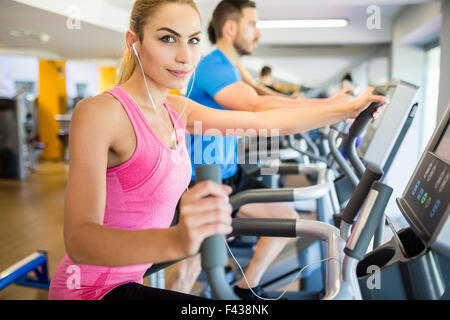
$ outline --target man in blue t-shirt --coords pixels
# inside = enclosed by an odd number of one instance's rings
[[[242,80],[239,70],[233,65],[220,49],[216,49],[202,59],[196,69],[195,82],[192,78],[187,91],[191,90],[190,99],[210,108],[225,110],[224,107],[214,100],[214,96],[223,89],[237,82],[241,82]],[[207,164],[217,164],[221,166],[222,179],[226,179],[235,175],[238,171],[237,160],[237,137],[231,136],[206,136],[193,134],[188,136],[187,142],[190,153],[193,171],[193,175],[192,179],[195,180],[195,167]],[[194,81],[194,87],[191,86]]]
[[[188,90],[191,99],[209,108],[236,110],[255,112],[276,108],[297,107],[312,107],[336,103],[348,102],[349,96],[340,93],[329,99],[320,99],[298,100],[277,96],[260,96],[254,88],[242,81],[241,74],[237,68],[243,55],[250,54],[255,50],[260,33],[256,26],[258,18],[254,1],[244,0],[224,0],[219,3],[214,12],[208,31],[211,42],[218,47],[201,60],[189,85]],[[223,183],[231,186],[234,194],[248,189],[267,188],[262,182],[246,174],[237,164],[237,137],[231,136],[207,136],[188,134],[187,141],[193,168],[193,183],[195,183],[195,167],[206,164],[218,164],[221,168]],[[286,238],[279,238],[261,237],[258,242],[252,258],[243,278],[234,289],[235,293],[243,299],[255,299],[253,292],[260,296],[264,296],[259,283],[265,271],[290,240]],[[246,204],[238,211],[232,214],[236,216],[250,218],[282,218],[293,219],[297,218],[297,212],[285,203]],[[185,269],[182,274],[191,276],[198,274],[199,265],[198,260],[189,259],[183,262]]]

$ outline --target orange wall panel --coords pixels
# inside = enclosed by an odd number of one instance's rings
[[[62,143],[58,137],[58,133],[59,127],[57,122],[54,118],[56,114],[66,114],[66,98],[65,61],[39,60],[39,93],[38,97],[39,117],[39,130],[40,140],[47,145],[41,156],[42,159],[49,160],[62,160],[64,151]]]
[[[114,67],[99,67],[99,92],[102,93],[112,88],[113,87],[116,80],[116,68]]]

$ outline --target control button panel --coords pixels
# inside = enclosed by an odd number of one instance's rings
[[[427,178],[426,177],[428,183],[429,182],[430,182],[432,178],[433,178],[437,168],[437,164],[435,164],[431,170]]]
[[[426,179],[433,165],[433,162],[430,162],[427,168],[423,177],[425,179]]]
[[[428,194],[426,193],[422,196],[421,203],[422,204],[424,204],[428,196]]]
[[[412,192],[413,197],[416,193],[421,182],[420,180],[418,181],[417,182]]]
[[[432,199],[432,197],[428,197],[428,198],[425,203],[425,207],[427,210],[430,206]]]
[[[440,204],[440,200],[437,200],[430,213],[430,217],[433,218],[435,214],[438,209]]]
[[[419,200],[420,201],[422,197],[423,193],[424,195],[424,190],[425,189],[421,188],[419,194],[418,192],[417,200]]]
[[[423,169],[419,169],[412,181],[409,192],[406,195],[405,199],[414,211],[415,219],[419,219],[429,232],[433,232],[434,229],[438,224],[441,218],[445,213],[450,202],[450,168],[448,164],[436,157],[433,153],[428,153],[422,166]]]
[[[450,177],[450,173],[446,175],[441,184],[439,188],[439,192],[443,192],[443,191],[445,188],[447,184]]]
[[[439,176],[434,186],[435,189],[438,189],[440,187],[442,180],[443,180],[446,173],[446,172],[444,169]]]

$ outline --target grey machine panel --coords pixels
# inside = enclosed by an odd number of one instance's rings
[[[22,102],[18,99],[13,100],[9,99],[0,99],[0,178],[15,179],[26,180],[26,173],[24,151],[24,135],[23,120],[24,116],[22,111],[23,107]]]
[[[359,156],[368,162],[377,166],[383,168],[396,142],[396,138],[400,135],[407,118],[411,116],[411,113],[416,111],[413,107],[415,97],[419,87],[413,84],[400,80],[392,80],[388,86],[388,95],[390,103],[376,120],[372,121],[365,134],[364,139],[358,149]]]
[[[449,220],[450,209],[450,106],[449,106],[444,117],[435,131],[422,156],[401,198],[397,199],[397,204],[414,231],[422,238],[426,245],[447,256],[450,256],[450,218]]]

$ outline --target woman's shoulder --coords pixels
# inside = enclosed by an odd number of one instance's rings
[[[119,113],[121,109],[121,103],[108,93],[103,93],[93,97],[86,98],[77,103],[76,107],[74,108],[73,117],[77,118],[82,117],[92,117],[101,119],[105,120],[109,119],[113,119],[115,115]]]
[[[72,116],[71,127],[75,130],[99,131],[110,132],[112,128],[117,128],[122,123],[123,115],[123,109],[120,102],[110,95],[106,93],[101,94],[96,96],[83,99],[75,106]]]

